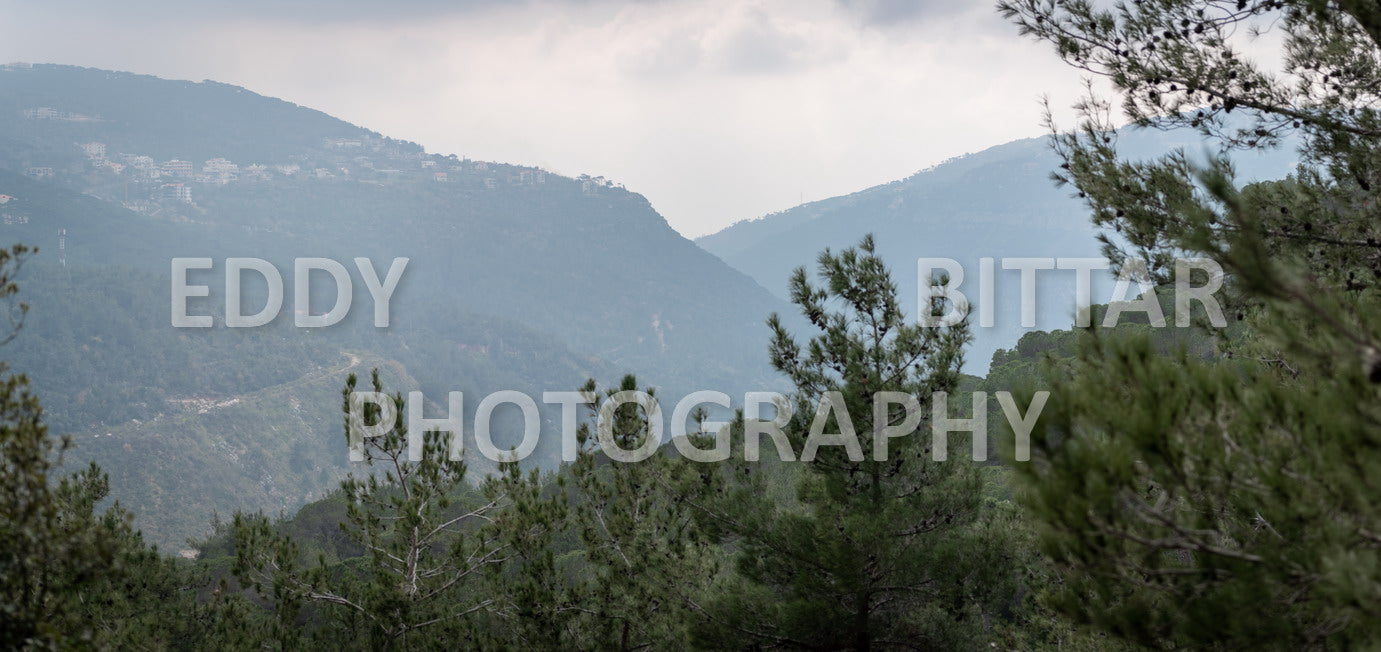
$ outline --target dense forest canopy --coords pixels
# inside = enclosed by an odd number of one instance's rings
[[[1122,306],[1094,306],[1089,326],[1030,332],[991,354],[985,377],[965,374],[974,320],[923,326],[874,234],[814,250],[777,281],[791,306],[671,231],[642,198],[604,181],[440,157],[304,109],[234,88],[61,67],[0,71],[0,95],[17,108],[45,106],[0,129],[7,235],[44,241],[0,250],[0,299],[8,308],[0,380],[0,642],[12,648],[938,649],[1367,649],[1381,641],[1381,239],[1377,188],[1381,181],[1381,6],[1373,0],[1140,0],[1110,4],[1071,0],[1001,0],[999,14],[1095,83],[1071,131],[1049,123],[1052,183],[1082,202],[1110,264],[1155,286],[1139,304],[1193,318],[1163,326]],[[281,322],[257,332],[169,330],[164,303],[128,288],[168,285],[164,262],[191,241],[229,256],[236,245],[262,245],[278,263],[308,242],[328,256],[362,242],[378,260],[412,246],[443,260],[402,292],[432,290],[431,302],[383,336],[361,323],[307,333]],[[450,455],[443,432],[410,430],[408,391],[455,387],[479,394],[491,389],[571,390],[591,404],[576,420],[575,459],[559,464],[552,448],[535,464]],[[148,156],[285,158],[278,176],[193,181],[193,191],[121,200],[128,178],[68,139],[97,137]],[[648,446],[659,413],[651,402],[698,381],[786,391],[774,414],[696,412],[690,434],[636,463],[606,453]],[[1005,405],[989,402],[985,438],[1000,460],[970,460],[964,437],[926,438],[936,414],[963,414],[970,391],[1015,392],[1020,406],[1043,404],[1023,455]],[[1177,260],[1207,259],[1224,272],[1222,328],[1207,305],[1184,306],[1175,292]],[[1205,158],[1178,147],[1129,156],[1117,114],[1144,129],[1188,131],[1218,147]],[[813,215],[795,214],[706,241],[748,257],[758,236],[810,243]],[[1244,179],[1235,153],[1298,146],[1300,165],[1282,179]],[[869,191],[828,208],[947,198],[942,189],[911,186],[895,196]],[[824,430],[840,439],[797,460],[742,454],[764,438],[801,452]],[[78,226],[88,240],[55,257],[46,245],[57,222]],[[160,93],[183,98],[189,114],[160,122],[144,104]],[[678,444],[708,448],[725,440],[729,462],[700,463],[674,453]],[[268,133],[206,127],[236,123],[249,110],[281,121]],[[408,173],[356,162],[339,148],[363,148]],[[347,442],[368,426],[361,463],[346,464]],[[386,397],[355,415],[357,390]],[[889,427],[911,427],[912,437],[878,438]],[[173,508],[194,495],[201,511]],[[1271,34],[1249,51],[1246,34]],[[603,411],[601,400],[637,396]],[[332,434],[305,442],[294,431]]]

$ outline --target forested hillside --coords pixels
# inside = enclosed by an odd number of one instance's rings
[[[713,234],[696,239],[697,243],[784,298],[790,270],[824,247],[847,247],[862,233],[875,233],[882,256],[899,272],[900,294],[909,310],[916,311],[917,258],[951,258],[961,262],[968,274],[961,290],[976,302],[980,258],[994,258],[995,315],[993,327],[976,327],[965,371],[982,375],[994,350],[1010,347],[1028,328],[1021,327],[1020,271],[1001,269],[1003,258],[1103,258],[1098,229],[1088,222],[1086,210],[1075,193],[1052,185],[1050,175],[1062,163],[1045,138],[1034,138],[1004,144],[952,159],[904,179],[739,222]],[[1111,135],[1127,158],[1137,161],[1178,148],[1198,161],[1216,145],[1190,132],[1126,127]],[[1037,274],[1036,329],[1060,329],[1070,324],[1075,313],[1075,283],[1073,271],[1051,270]],[[1295,140],[1288,140],[1272,150],[1234,153],[1239,183],[1282,178],[1298,163]],[[1096,275],[1092,303],[1108,302],[1113,288],[1110,274]]]
[[[1381,5],[1373,0],[1167,0],[1110,4],[1073,0],[999,0],[997,16],[1090,82],[1069,127],[946,163],[907,179],[733,226],[695,245],[675,233],[645,199],[606,179],[438,155],[242,89],[59,66],[0,69],[0,368],[0,646],[7,649],[944,650],[1369,650],[1381,647],[1381,97]],[[412,261],[391,300],[388,328],[373,325],[375,293],[352,283],[354,310],[337,325],[309,325],[335,293],[311,286],[268,325],[231,329],[222,273],[230,256],[263,257],[291,279],[294,256]],[[916,258],[1045,258],[1103,257],[1118,279],[1117,301],[1096,283],[1088,312],[1074,315],[1072,274],[1045,274],[1037,330],[1010,327],[1021,306],[1015,271],[998,280],[999,328],[983,331],[983,303],[917,290],[946,282],[919,277]],[[212,258],[190,281],[208,288],[188,304],[211,328],[178,327],[176,257]],[[507,388],[534,400],[549,390],[569,392],[530,419],[511,394],[491,423],[478,397]],[[891,39],[894,16],[851,14],[851,33]],[[459,426],[439,417],[451,390],[466,392]],[[266,283],[249,281],[243,303],[258,305],[274,293]],[[760,60],[765,31],[734,44]],[[819,65],[848,73],[849,56]]]
[[[216,404],[259,392],[272,400],[253,404],[260,417],[285,414],[287,397],[267,390],[337,366],[347,351],[371,354],[399,363],[430,398],[460,390],[475,398],[504,388],[528,392],[574,388],[587,377],[637,369],[656,371],[665,392],[676,393],[711,386],[734,392],[769,380],[761,313],[777,302],[755,283],[675,233],[643,198],[602,179],[562,177],[537,169],[432,155],[305,108],[222,84],[181,82],[60,65],[0,70],[0,136],[9,144],[0,156],[1,240],[40,247],[22,274],[32,309],[16,360],[48,399],[49,424],[60,432],[101,438],[90,454],[115,472],[113,482],[152,539],[172,545],[203,532],[211,509],[225,512],[252,504],[234,497],[246,471],[204,473],[203,503],[166,504],[150,497],[180,493],[176,480],[145,468],[148,452],[124,445],[146,424],[191,404]],[[193,276],[212,296],[189,301],[192,314],[224,315],[224,257],[249,256],[272,261],[284,276],[288,301],[274,324],[257,329],[181,329],[169,323],[170,259],[210,256],[217,268]],[[390,328],[373,328],[370,296],[355,275],[352,314],[341,324],[318,331],[293,327],[292,260],[304,256],[371,259],[381,275],[396,256],[411,260],[392,300]],[[272,469],[319,456],[341,443],[333,421],[313,419],[284,432]],[[199,459],[213,467],[226,463],[209,449],[241,449],[263,438],[262,418],[209,423],[198,417]],[[340,456],[333,454],[299,482],[251,480],[264,486],[265,508],[291,508],[339,480]],[[245,306],[263,303],[264,281],[247,274]],[[331,401],[331,387],[311,385],[306,401],[318,407]],[[327,305],[335,294],[317,282],[311,305]],[[544,445],[532,462],[551,467],[555,449]],[[185,514],[148,517],[163,508]]]

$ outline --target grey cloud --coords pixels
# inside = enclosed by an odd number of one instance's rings
[[[806,35],[787,31],[774,24],[767,15],[761,12],[753,12],[752,19],[739,26],[726,40],[719,44],[717,55],[718,63],[725,72],[744,74],[770,74],[788,71],[808,66],[830,57],[830,52],[821,49],[823,44],[814,42]]]
[[[192,21],[247,20],[271,22],[318,23],[390,22],[429,19],[527,4],[534,0],[395,0],[388,2],[373,0],[241,0],[229,2],[189,2],[182,0],[128,0],[124,2],[92,2],[88,0],[49,0],[44,3],[46,12],[73,11],[88,15],[98,15],[116,20],[136,20],[142,18],[174,22]],[[582,3],[586,0],[566,0],[573,3]]]
[[[898,27],[925,20],[947,18],[979,8],[992,11],[990,4],[982,1],[964,0],[834,0],[837,4],[847,10],[863,23],[870,26],[883,28]]]
[[[146,18],[174,22],[193,20],[252,20],[265,22],[332,23],[376,22],[385,23],[430,19],[527,6],[616,6],[623,4],[695,4],[698,0],[391,0],[252,0],[197,2],[182,0],[127,0],[123,2],[94,2],[90,0],[48,0],[42,4],[47,12],[76,12],[88,15],[96,14],[119,21]],[[862,23],[874,27],[895,27],[926,19],[950,16],[980,7],[991,10],[987,2],[968,0],[832,0]]]
[[[686,35],[663,39],[626,57],[619,64],[623,71],[637,78],[652,80],[658,79],[666,80],[694,69],[701,64],[704,54],[703,49],[696,39]]]

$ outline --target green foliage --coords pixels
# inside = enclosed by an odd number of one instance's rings
[[[337,388],[312,381],[317,373],[338,368],[344,350],[404,371],[393,387],[439,395],[458,389],[474,397],[503,387],[533,394],[634,368],[658,378],[667,396],[710,384],[733,392],[760,384],[770,371],[761,354],[761,314],[779,303],[768,292],[676,233],[642,196],[609,185],[544,173],[534,182],[535,169],[424,153],[416,144],[391,140],[310,109],[215,82],[192,83],[68,66],[0,70],[0,102],[14,118],[0,124],[0,193],[12,196],[2,212],[24,220],[0,225],[0,246],[19,241],[56,245],[58,230],[66,230],[66,266],[57,264],[57,246],[46,246],[27,271],[35,328],[11,361],[29,374],[48,408],[49,426],[84,442],[77,454],[98,459],[150,538],[168,546],[203,534],[211,511],[294,509],[330,489],[340,477],[340,457],[325,450],[338,443],[321,414]],[[392,324],[384,332],[372,326],[366,290],[355,275],[354,309],[344,322],[327,329],[294,329],[290,295],[279,319],[264,329],[173,329],[168,321],[169,258],[200,255],[216,260],[214,271],[192,274],[191,283],[209,285],[211,297],[191,300],[192,312],[222,317],[224,257],[254,255],[277,264],[292,295],[292,258],[309,255],[348,261],[364,255],[381,265],[399,255],[412,260],[392,302]],[[123,154],[201,163],[215,157],[268,166],[267,179],[240,178],[225,185],[96,166],[76,144],[104,142],[109,161],[131,163]],[[195,204],[149,199],[169,180],[193,184]],[[42,107],[101,118],[85,121],[25,118],[23,110]],[[246,274],[246,306],[265,297],[254,274]],[[558,464],[553,450],[542,448],[532,462],[550,470]],[[52,167],[56,175],[38,180],[21,173],[29,166]],[[235,410],[200,408],[240,399]],[[587,278],[618,278],[621,282],[590,285]],[[281,173],[274,165],[298,166],[297,174]],[[445,170],[449,180],[437,184],[433,172]],[[335,175],[317,179],[315,168]]]
[[[686,460],[660,451],[639,462],[609,460],[594,444],[597,437],[587,421],[577,426],[577,460],[563,467],[547,491],[565,500],[566,509],[548,513],[554,526],[547,547],[525,553],[521,566],[501,576],[493,591],[507,600],[495,629],[507,637],[508,644],[524,648],[590,650],[680,649],[688,645],[694,601],[714,572],[713,552],[682,505],[689,483],[699,484],[699,475]],[[628,452],[649,445],[650,420],[659,417],[652,409],[653,390],[615,407],[601,420],[597,405],[589,406],[590,416],[604,432],[599,438]],[[638,389],[636,378],[627,375],[618,386],[599,392],[591,380],[581,390],[589,403]],[[547,505],[535,496],[514,503],[519,511],[537,512]]]
[[[1290,180],[1238,189],[1223,158],[1200,167],[1178,151],[1140,164],[1121,159],[1105,103],[1093,98],[1082,105],[1086,119],[1079,130],[1053,139],[1064,168],[1055,178],[1076,186],[1109,234],[1109,253],[1129,249],[1163,280],[1173,258],[1188,254],[1211,257],[1228,272],[1240,332],[1209,358],[1157,354],[1150,337],[1088,337],[1064,371],[1048,376],[1052,399],[1033,436],[1033,462],[1018,468],[1022,496],[1061,582],[1049,603],[1061,612],[1132,643],[1157,647],[1320,648],[1367,646],[1381,638],[1377,470],[1379,398],[1376,183],[1381,180],[1376,94],[1381,16],[1372,2],[1208,2],[1169,0],[1104,8],[1082,2],[1011,0],[1000,7],[1026,33],[1053,44],[1067,62],[1111,80],[1127,117],[1149,124],[1192,127],[1230,147],[1265,148],[1294,130],[1303,135],[1304,166]],[[1241,53],[1232,33],[1252,27],[1280,34],[1279,71]]]
[[[1057,179],[1079,189],[1114,261],[1130,251],[1164,282],[1179,255],[1209,256],[1229,272],[1231,327],[1219,336],[1130,322],[1108,329],[1030,333],[994,356],[988,378],[961,377],[968,328],[928,329],[907,322],[875,241],[819,257],[819,284],[797,269],[787,288],[813,337],[799,343],[783,318],[771,318],[770,362],[796,386],[784,435],[793,452],[804,451],[820,399],[837,391],[861,442],[861,459],[827,444],[809,461],[699,465],[663,453],[633,464],[601,457],[583,423],[575,462],[546,477],[506,462],[495,472],[448,458],[441,437],[427,433],[423,461],[408,460],[402,395],[389,434],[366,442],[370,470],[288,519],[237,514],[232,524],[214,522],[197,565],[159,556],[109,494],[133,495],[149,524],[186,526],[192,486],[216,487],[210,510],[279,499],[289,508],[332,480],[324,441],[296,442],[282,433],[326,430],[283,398],[328,404],[316,382],[364,363],[388,366],[389,385],[465,391],[551,386],[619,364],[638,366],[681,389],[696,380],[743,388],[761,380],[747,319],[774,300],[674,235],[639,196],[556,177],[541,188],[514,183],[508,166],[438,184],[416,170],[198,187],[198,203],[133,213],[114,204],[129,186],[90,168],[71,143],[102,139],[115,150],[199,159],[216,156],[335,169],[355,164],[323,144],[327,138],[359,138],[393,165],[452,162],[294,106],[230,88],[65,68],[7,71],[4,101],[100,115],[105,120],[0,126],[0,166],[54,165],[53,184],[0,170],[15,210],[35,219],[6,233],[51,238],[54,227],[73,227],[72,267],[46,266],[35,280],[32,342],[16,355],[56,410],[59,429],[119,431],[119,444],[92,437],[89,450],[122,462],[55,478],[67,441],[54,442],[23,376],[0,377],[0,643],[8,647],[633,649],[732,648],[1353,648],[1381,640],[1381,522],[1377,487],[1381,372],[1377,183],[1381,183],[1381,123],[1375,110],[1381,14],[1370,2],[1152,0],[1112,6],[1075,0],[1005,0],[1000,10],[1075,66],[1110,80],[1128,117],[1143,125],[1190,127],[1230,148],[1263,149],[1300,132],[1307,164],[1288,180],[1238,188],[1226,156],[1201,164],[1182,151],[1131,163],[1105,103],[1089,100],[1080,130],[1054,137]],[[413,255],[420,262],[398,299],[429,297],[384,337],[355,320],[329,332],[177,333],[152,320],[162,312],[131,286],[168,287],[160,266],[171,255],[257,252],[280,263],[308,244],[322,256]],[[1015,207],[1035,216],[1048,245],[1082,229],[1051,230],[1065,204],[1035,186],[1027,144],[954,162],[912,179],[795,210],[706,241],[762,279],[820,240],[838,241],[841,214],[895,228],[885,239],[912,256],[927,208],[953,220],[940,247],[983,237],[990,256],[1033,241],[996,225]],[[1053,391],[1033,434],[1033,462],[978,468],[957,449],[937,463],[923,419],[874,460],[874,430],[903,421],[901,406],[874,416],[874,397],[900,391],[926,415],[935,391],[1037,389]],[[1232,33],[1255,26],[1283,32],[1282,73],[1271,73],[1239,52]],[[649,406],[629,403],[608,416],[606,438],[627,451],[647,441]],[[193,413],[176,408],[181,394],[240,399],[244,407]],[[13,298],[16,249],[0,255],[0,299]],[[585,385],[591,400],[638,388],[633,376],[602,392]],[[988,199],[971,207],[963,185],[984,186]],[[706,328],[689,327],[713,307],[725,316]],[[151,107],[189,107],[166,124]],[[238,487],[252,470],[277,480]],[[837,415],[821,419],[827,433],[842,428]],[[153,490],[111,492],[130,480]]]
[[[693,526],[690,512],[681,506],[687,483],[699,480],[682,457],[661,451],[640,462],[609,461],[601,466],[603,456],[583,443],[592,442],[589,424],[581,424],[578,436],[582,452],[568,470],[575,497],[573,524],[583,549],[583,575],[587,576],[575,593],[576,601],[590,606],[580,648],[634,650],[649,646],[666,649],[685,646],[693,617],[690,604],[713,572],[712,560],[703,537]],[[649,412],[649,406],[636,401],[617,406],[603,425],[600,439],[627,452],[644,447],[650,435],[650,420],[661,416]],[[635,378],[627,375],[618,387],[606,389],[606,398],[638,390]],[[592,403],[599,397],[592,382],[583,388]],[[651,389],[644,391],[649,400],[656,400]]]
[[[821,286],[812,285],[802,268],[792,278],[792,298],[819,334],[800,345],[773,316],[772,362],[796,384],[795,409],[785,432],[795,451],[803,450],[821,396],[837,391],[861,439],[863,458],[851,457],[842,446],[824,446],[796,475],[796,505],[778,504],[764,490],[764,479],[743,463],[730,474],[706,473],[714,487],[700,505],[706,527],[735,551],[735,575],[724,578],[705,611],[708,622],[698,632],[702,644],[712,647],[732,646],[746,638],[758,646],[862,649],[902,644],[929,647],[978,647],[987,623],[1012,599],[1015,554],[1004,534],[1006,515],[984,508],[982,475],[963,455],[935,462],[928,430],[907,419],[899,402],[875,423],[874,396],[883,391],[903,392],[919,401],[918,417],[929,409],[932,393],[956,389],[968,327],[928,328],[907,321],[898,306],[895,285],[868,237],[858,247],[819,255]],[[914,430],[908,435],[889,440],[886,456],[876,460],[873,434],[878,427],[905,424]],[[838,432],[842,418],[831,417],[824,432]]]
[[[521,537],[499,535],[493,514],[505,503],[508,489],[536,481],[536,472],[524,478],[514,463],[504,464],[500,477],[487,481],[476,490],[466,483],[466,462],[450,457],[448,439],[439,432],[425,433],[421,460],[410,460],[406,408],[401,392],[393,397],[394,425],[381,437],[363,439],[364,461],[383,470],[361,477],[349,476],[341,485],[346,511],[341,527],[365,554],[340,565],[330,565],[323,553],[312,567],[302,566],[300,544],[276,531],[266,517],[237,514],[233,523],[237,577],[256,592],[271,598],[278,615],[275,635],[283,642],[295,642],[302,633],[292,626],[303,603],[327,606],[326,622],[346,628],[378,650],[446,641],[475,643],[479,636],[473,629],[473,617],[495,601],[475,591],[481,576],[505,561],[515,548],[525,545]],[[383,418],[380,406],[368,404],[363,421],[346,420],[346,440],[359,436],[357,429]],[[345,385],[343,411],[349,416],[357,378],[352,374]],[[333,639],[340,634],[327,628],[306,630],[305,635]],[[377,369],[372,378],[373,392],[384,392]]]
[[[980,259],[1011,257],[1099,257],[1100,249],[1095,228],[1082,218],[1082,202],[1049,183],[1049,173],[1063,162],[1041,138],[1031,138],[1008,143],[947,161],[903,179],[845,195],[812,202],[752,220],[741,221],[714,234],[698,238],[696,242],[782,297],[789,297],[790,270],[825,247],[856,240],[861,232],[874,233],[878,253],[892,268],[909,272],[897,276],[899,296],[908,301],[917,296],[919,278],[915,273],[917,256],[955,258],[968,273],[961,290],[974,300]],[[966,372],[981,374],[990,354],[1023,336],[1027,329],[1020,327],[1021,294],[1014,273],[1002,271],[999,263],[994,285],[994,326],[974,329],[974,341],[968,347]],[[1072,279],[1063,272],[1042,272],[1037,304],[1036,327],[1049,330],[1068,327],[1075,299]],[[1150,156],[1178,147],[1197,154],[1207,144],[1198,134],[1127,128],[1117,131],[1118,147],[1131,158]],[[1299,163],[1295,151],[1243,152],[1232,158],[1243,179],[1276,179],[1284,176]],[[1106,300],[1101,280],[1095,275],[1094,300]]]
[[[101,511],[96,506],[110,495],[108,477],[94,464],[69,475],[58,475],[61,460],[72,444],[67,437],[54,441],[42,420],[43,410],[37,398],[29,392],[26,376],[8,373],[8,364],[0,365],[0,455],[0,644],[7,648],[121,647],[132,644],[166,646],[187,633],[181,608],[191,604],[186,589],[192,576],[178,562],[160,557],[130,525],[130,514],[116,503]],[[0,253],[0,300],[11,301],[18,290],[14,274],[30,250],[17,246]],[[27,306],[14,306],[16,330]],[[8,332],[6,341],[18,335],[17,330]]]
[[[700,482],[681,459],[660,455],[638,463],[609,462],[595,451],[589,423],[579,425],[579,459],[552,478],[520,473],[515,463],[502,464],[499,474],[470,485],[464,462],[447,459],[446,445],[436,433],[427,434],[422,461],[408,461],[404,400],[397,394],[394,426],[382,437],[365,440],[367,462],[382,469],[365,477],[346,479],[339,494],[305,509],[292,519],[274,523],[262,516],[237,515],[227,534],[202,544],[212,557],[234,555],[236,576],[270,611],[251,610],[243,619],[258,625],[250,639],[296,645],[328,646],[343,639],[367,641],[371,647],[435,647],[462,643],[482,649],[631,649],[678,647],[687,641],[693,598],[713,572],[710,550],[693,529],[691,516],[678,508],[689,482]],[[614,409],[607,436],[625,449],[636,449],[649,434],[647,405],[634,402]],[[338,519],[346,540],[323,530]],[[379,419],[379,408],[367,405],[364,424]],[[637,383],[630,375],[619,388],[632,391]],[[597,399],[592,381],[584,390],[591,401]],[[345,390],[347,398],[356,385],[352,375]],[[215,613],[235,613],[230,602]],[[383,391],[376,373],[373,390]],[[347,422],[347,433],[361,425]]]

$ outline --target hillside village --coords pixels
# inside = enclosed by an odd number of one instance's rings
[[[141,153],[109,152],[106,143],[92,141],[76,144],[86,161],[85,169],[71,171],[79,173],[101,173],[114,175],[141,188],[147,200],[126,200],[127,207],[137,210],[147,210],[149,202],[172,201],[195,203],[194,187],[199,184],[222,186],[237,183],[269,182],[285,178],[329,180],[340,179],[369,183],[424,180],[439,183],[470,182],[486,190],[494,190],[501,186],[539,186],[546,182],[547,172],[538,168],[508,166],[422,153],[399,153],[380,141],[338,138],[322,142],[322,153],[315,156],[304,155],[295,161],[240,164],[223,157],[215,157],[200,163],[181,159],[157,160]],[[29,176],[41,179],[57,176],[60,168],[52,166],[29,166],[26,171]],[[583,178],[583,189],[588,195],[613,185],[600,178]],[[62,113],[44,107],[25,111],[26,116],[44,116]]]
[[[61,182],[81,188],[86,193],[117,202],[136,212],[154,215],[183,206],[194,209],[205,188],[244,184],[311,181],[380,184],[434,183],[456,185],[462,190],[476,192],[542,187],[547,183],[549,172],[537,167],[509,165],[427,153],[414,146],[370,133],[359,138],[326,138],[314,149],[281,161],[236,161],[220,155],[199,162],[180,158],[160,160],[146,153],[118,151],[100,140],[73,143],[69,159],[31,162],[21,168],[29,178]],[[17,112],[23,120],[48,124],[56,128],[73,123],[96,125],[111,124],[101,116],[46,106],[24,108]],[[580,175],[576,179],[584,196],[598,195],[600,191],[625,188],[601,176]],[[14,212],[0,212],[4,224],[24,224],[30,216]],[[0,206],[15,198],[7,194],[0,194]]]

